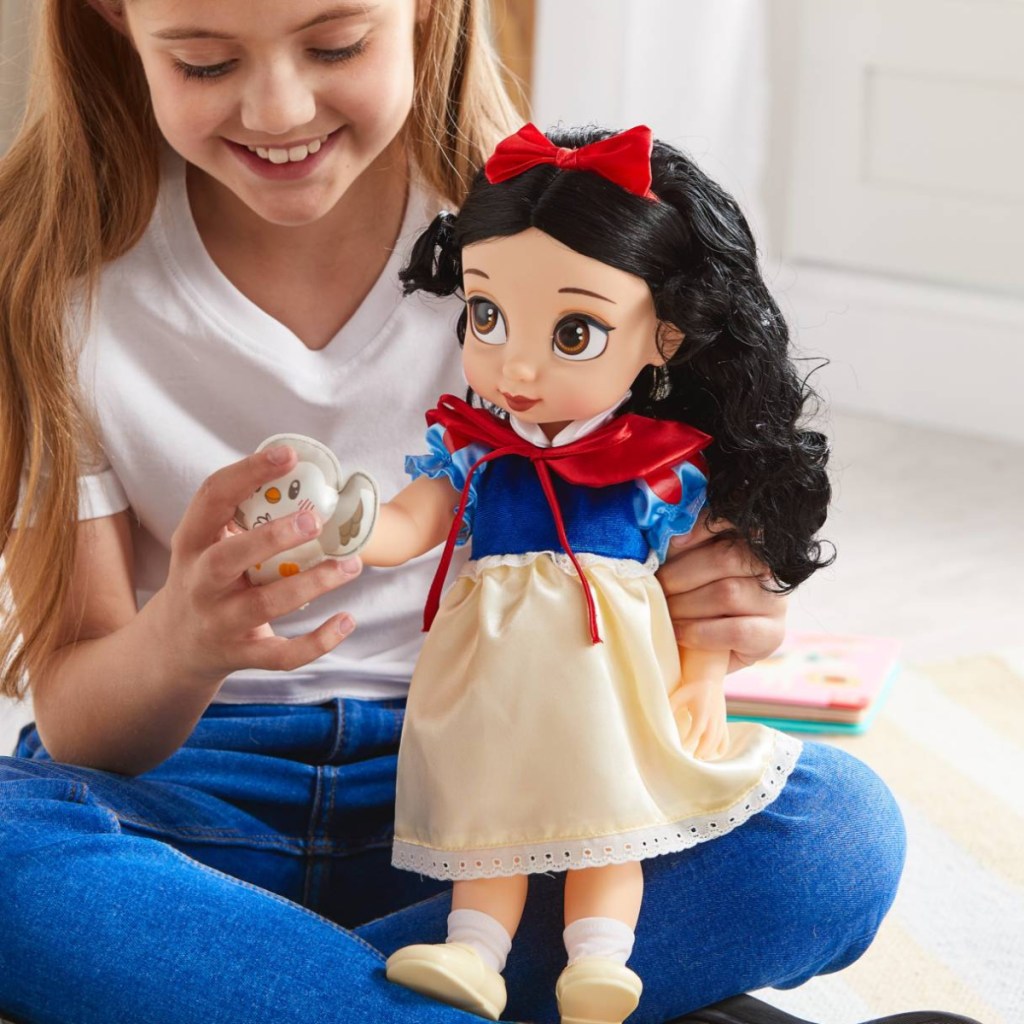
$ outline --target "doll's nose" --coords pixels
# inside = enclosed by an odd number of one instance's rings
[[[515,356],[506,360],[504,367],[504,373],[507,379],[526,382],[537,380],[537,369],[533,362],[521,356]]]

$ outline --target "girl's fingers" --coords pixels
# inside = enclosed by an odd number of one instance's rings
[[[225,621],[230,629],[241,631],[252,629],[295,611],[327,592],[356,578],[363,567],[357,557],[342,560],[326,559],[318,565],[289,577],[261,586],[250,587],[232,594],[226,601]]]
[[[702,516],[688,535],[675,537],[670,541],[667,559],[656,574],[667,595],[691,591],[726,577],[746,577],[767,578],[767,567],[754,558],[746,544],[735,538],[722,537],[722,532],[731,528],[731,524],[723,520],[716,521],[713,530],[708,528],[706,516]]]
[[[757,578],[749,576],[730,576],[716,579],[694,590],[666,595],[670,617],[675,621],[690,619],[709,619],[730,616],[785,616],[787,601],[785,595],[764,588]]]
[[[686,647],[710,650],[730,650],[733,656],[730,662],[730,671],[751,664],[771,655],[782,642],[785,629],[785,619],[781,616],[741,616],[680,621],[673,623],[678,642]]]
[[[247,457],[216,471],[203,481],[186,510],[172,540],[172,548],[184,554],[196,554],[206,549],[218,538],[224,525],[233,519],[237,506],[251,495],[257,488],[282,475],[294,466],[297,460],[296,452],[288,446],[276,446]]]
[[[249,569],[287,550],[308,542],[320,534],[322,525],[315,513],[304,511],[271,522],[251,530],[244,530],[225,536],[203,552],[202,570],[204,578],[212,589],[220,591],[226,588]]]
[[[293,671],[313,661],[332,650],[354,630],[355,622],[346,612],[329,619],[314,631],[294,638],[273,637],[252,642],[245,651],[246,664],[251,667],[275,671]]]

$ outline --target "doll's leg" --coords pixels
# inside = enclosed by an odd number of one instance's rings
[[[567,872],[564,900],[565,928],[563,936],[569,961],[556,984],[556,997],[563,1024],[620,1024],[638,1005],[642,989],[639,977],[625,965],[632,952],[635,930],[643,895],[643,868],[638,862]]]
[[[525,875],[502,878],[458,881],[454,883],[447,941],[442,944],[418,944],[401,948],[387,960],[387,976],[390,981],[490,1019],[497,1019],[505,1006],[506,992],[502,972],[524,909],[528,880]]]
[[[902,867],[904,832],[900,814],[890,792],[870,769],[841,749],[807,742],[793,774],[777,800],[734,832],[684,852],[644,861],[645,889],[632,965],[645,982],[641,1004],[627,1024],[659,1024],[733,995],[770,986],[789,987],[852,963],[864,952],[893,900]],[[556,979],[565,965],[563,899],[564,875],[531,877],[530,895],[505,975],[509,992],[508,1019],[548,1024],[558,1019],[553,997]],[[386,954],[411,941],[442,941],[449,903],[440,895],[357,928],[358,934]]]

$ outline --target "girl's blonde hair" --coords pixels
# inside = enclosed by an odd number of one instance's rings
[[[78,395],[76,362],[66,335],[72,301],[88,302],[103,264],[119,257],[135,244],[150,222],[158,191],[160,141],[142,68],[131,44],[83,0],[43,0],[26,120],[6,156],[0,159],[0,444],[0,547],[5,565],[4,581],[18,597],[14,609],[5,585],[0,593],[0,693],[18,698],[57,643],[59,625],[68,611],[74,566],[80,465],[96,447]],[[432,0],[431,16],[416,32],[416,94],[407,130],[410,151],[425,182],[447,200],[460,204],[473,174],[496,143],[520,120],[502,85],[498,64],[488,40],[484,0]],[[124,0],[105,0],[113,10]],[[31,529],[15,529],[16,518]]]

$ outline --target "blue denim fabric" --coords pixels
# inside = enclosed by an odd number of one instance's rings
[[[0,758],[0,1015],[35,1024],[230,1024],[311,1022],[457,1024],[477,1019],[387,983],[383,970],[386,954],[412,941],[443,941],[449,900],[444,886],[389,867],[400,702],[343,701],[317,706],[213,706],[183,748],[160,767],[136,779],[53,763],[31,727],[23,731],[15,758]],[[646,890],[632,965],[644,979],[644,998],[630,1024],[660,1022],[730,995],[768,985],[789,986],[850,963],[865,950],[894,896],[905,853],[903,823],[889,791],[864,765],[834,748],[809,743],[785,789],[772,805],[733,833],[684,853],[645,861]],[[552,990],[566,957],[561,942],[561,877],[537,876],[506,972],[510,995],[506,1020],[557,1021]]]

